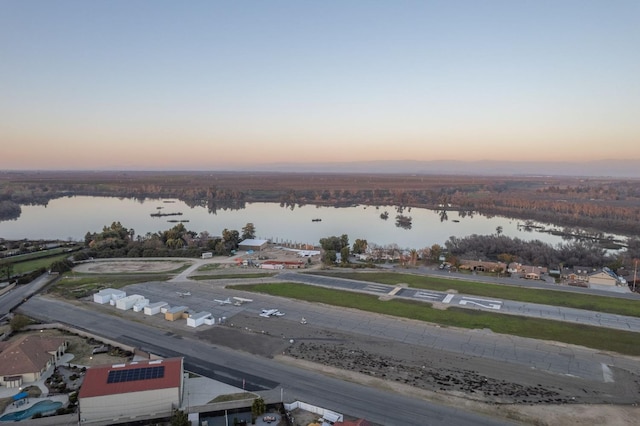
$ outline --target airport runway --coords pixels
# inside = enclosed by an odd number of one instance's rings
[[[267,295],[241,292],[224,288],[225,282],[207,283],[193,281],[181,283],[153,282],[126,286],[127,294],[140,294],[148,298],[151,302],[164,301],[173,306],[185,305],[195,312],[208,311],[216,318],[224,318],[231,322],[233,315],[241,312],[256,316],[264,309],[279,309],[287,315],[276,320],[299,322],[303,316],[309,323],[346,333],[355,333],[438,349],[463,356],[480,357],[556,374],[602,382],[610,380],[609,367],[618,367],[637,372],[640,367],[635,360],[615,354],[608,354],[557,343],[553,343],[493,333],[489,330],[466,330],[428,325],[422,322],[366,313],[356,310],[289,300]],[[253,302],[239,306],[218,304],[214,299],[224,299],[236,296],[252,298]],[[180,297],[176,291],[190,291],[192,296]],[[285,336],[293,338],[298,336]]]
[[[397,297],[427,302],[436,302],[464,308],[479,309],[500,313],[517,315],[610,328],[627,331],[640,332],[640,318],[569,308],[488,298],[427,290],[422,290],[407,288],[396,288],[396,286],[354,280],[291,272],[284,272],[276,276],[281,280],[368,293],[383,296],[392,294]]]
[[[416,419],[428,419],[431,426],[458,425],[462,426],[483,425],[506,425],[511,423],[458,409],[434,404],[424,400],[410,398],[406,396],[333,378],[313,372],[278,363],[268,359],[212,345],[149,326],[136,321],[130,321],[95,310],[90,310],[66,302],[35,296],[20,307],[21,313],[46,322],[63,322],[108,338],[129,343],[145,349],[150,349],[162,356],[184,356],[186,369],[217,378],[236,386],[248,378],[246,388],[260,390],[282,384],[282,392],[287,401],[299,400],[306,401],[357,417],[362,417],[379,424],[415,424]]]

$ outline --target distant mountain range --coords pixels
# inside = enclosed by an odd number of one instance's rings
[[[389,173],[475,175],[547,176],[570,176],[630,178],[640,178],[640,160],[601,160],[585,162],[551,162],[529,161],[457,161],[453,160],[433,161],[397,161],[372,161],[329,163],[290,163],[286,162],[255,165],[244,169],[254,171],[307,172],[342,173]],[[244,168],[236,167],[233,170],[241,170]]]

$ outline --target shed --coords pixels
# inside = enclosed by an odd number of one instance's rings
[[[108,303],[113,300],[114,301],[121,299],[127,296],[125,291],[119,290],[111,288],[106,288],[108,289],[103,289],[93,295],[93,300],[95,303],[104,304]]]
[[[199,312],[189,316],[187,319],[187,326],[193,327],[197,327],[205,323],[205,319],[210,318],[212,314],[209,312]]]
[[[144,298],[136,302],[133,306],[133,311],[136,312],[141,312],[144,308],[146,306],[150,303],[149,299]]]
[[[149,304],[143,308],[144,312],[144,314],[149,315],[154,315],[160,312],[162,308],[168,305],[168,303],[166,302],[156,302],[152,304]]]
[[[116,308],[122,310],[128,310],[132,308],[138,301],[145,299],[144,296],[135,294],[136,295],[130,295],[116,301]]]
[[[188,308],[185,306],[179,306],[175,307],[169,308],[165,314],[165,319],[169,321],[174,321],[178,319],[182,318],[183,314]]]
[[[263,269],[279,270],[283,270],[284,269],[284,265],[283,263],[269,262],[265,262],[261,264],[260,263],[260,268]]]

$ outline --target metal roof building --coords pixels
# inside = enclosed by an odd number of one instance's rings
[[[78,398],[80,420],[82,424],[99,423],[107,422],[111,424],[171,416],[173,410],[180,407],[182,400],[184,374],[182,357],[148,361],[92,367],[87,370]]]
[[[254,239],[246,239],[242,241],[241,241],[238,246],[239,250],[247,251],[250,250],[258,250],[258,251],[266,247],[268,243],[268,240]]]

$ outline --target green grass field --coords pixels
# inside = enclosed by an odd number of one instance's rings
[[[578,345],[600,350],[612,351],[617,353],[636,356],[640,355],[640,334],[636,333],[534,318],[530,318],[489,312],[451,307],[446,310],[435,309],[426,303],[395,299],[384,301],[379,300],[377,296],[292,283],[275,283],[271,284],[229,286],[230,288],[319,303],[342,307],[359,309],[364,311],[423,321],[440,325],[472,329],[489,329],[496,333],[506,334]]]
[[[51,287],[50,292],[67,299],[76,299],[85,297],[91,295],[104,288],[121,288],[131,284],[153,281],[165,281],[171,278],[171,275],[161,274],[117,274],[103,275],[79,274],[71,272],[65,274]]]
[[[342,278],[393,285],[403,283],[413,288],[441,291],[454,290],[463,294],[556,306],[568,307],[635,317],[640,317],[640,302],[632,300],[553,290],[524,288],[516,286],[494,284],[409,274],[381,272],[364,273],[350,272],[324,273],[314,271],[314,274],[333,277]]]
[[[42,267],[47,269],[55,262],[63,260],[70,256],[70,252],[46,257],[39,257],[13,264],[13,274],[19,275],[33,271]]]

